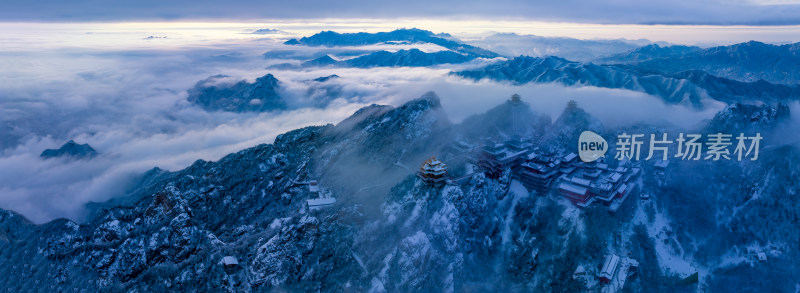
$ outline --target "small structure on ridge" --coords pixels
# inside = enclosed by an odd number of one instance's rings
[[[433,155],[432,157],[425,161],[422,165],[419,172],[417,173],[419,178],[420,178],[427,183],[433,185],[438,185],[442,184],[447,180],[446,175],[447,169],[446,164],[440,161]]]
[[[333,205],[336,203],[336,199],[331,197],[327,197],[325,198],[320,198],[310,199],[306,201],[306,207],[308,211],[316,211]]]
[[[233,256],[224,256],[220,262],[226,269],[233,269],[239,266],[239,263],[237,258]]]

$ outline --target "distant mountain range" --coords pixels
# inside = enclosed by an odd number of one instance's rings
[[[429,53],[424,52],[418,49],[410,49],[408,50],[400,50],[396,52],[380,51],[369,54],[344,61],[347,66],[360,68],[394,66],[407,66],[414,67],[429,66],[441,64],[454,64],[466,62],[475,58],[474,56],[465,55],[450,51],[441,51]]]
[[[258,29],[250,33],[253,34],[261,34],[263,35],[276,34],[283,32],[277,29],[265,28],[261,29]]]
[[[800,83],[800,43],[781,45],[772,45],[754,41],[727,46],[721,46],[704,49],[697,47],[677,46],[661,47],[657,45],[651,45],[636,49],[629,52],[597,60],[598,63],[609,64],[628,64],[643,69],[660,71],[666,73],[676,73],[688,70],[701,70],[717,76],[740,81],[755,82],[762,79],[771,83],[793,85]]]
[[[661,46],[657,44],[649,44],[624,52],[601,58],[595,59],[593,63],[604,64],[629,64],[647,61],[660,58],[674,58],[697,52],[702,50],[702,48],[694,46],[675,45],[671,46]]]
[[[645,45],[652,44],[650,40],[629,40],[625,39],[603,40],[588,40],[563,37],[548,37],[532,35],[521,35],[513,33],[499,33],[478,39],[466,41],[470,44],[484,48],[505,56],[528,56],[535,57],[556,56],[575,61],[586,62],[608,56],[625,53]]]
[[[774,102],[800,98],[800,88],[774,84],[763,81],[753,82],[743,82],[717,77],[701,71],[692,71],[667,74],[652,70],[645,70],[637,66],[601,65],[571,61],[557,57],[519,57],[506,61],[486,66],[482,68],[450,73],[477,81],[486,78],[498,81],[509,81],[516,84],[533,83],[549,83],[553,82],[569,85],[593,86],[606,88],[625,89],[642,92],[660,97],[667,103],[690,105],[696,108],[703,108],[702,99],[709,98],[726,102],[753,101]]]
[[[756,42],[751,42],[705,49],[693,46],[665,46],[661,44],[650,44],[645,40],[581,40],[566,38],[550,38],[509,34],[498,34],[472,42],[507,54],[526,47],[519,44],[530,44],[530,52],[543,57],[521,56],[480,68],[452,73],[470,79],[490,79],[518,84],[555,82],[567,85],[580,85],[632,90],[660,97],[669,104],[683,104],[702,109],[702,99],[709,98],[728,103],[761,101],[769,103],[800,99],[800,88],[797,84],[800,74],[795,68],[800,68],[800,43],[787,45],[772,45]],[[395,52],[379,51],[340,61],[327,55],[298,64],[280,64],[273,67],[279,69],[292,69],[325,66],[355,67],[360,68],[404,66],[426,66],[463,63],[478,57],[495,57],[500,55],[468,45],[461,46],[449,36],[416,29],[403,29],[390,32],[343,34],[327,31],[287,43],[314,46],[352,46],[382,43],[433,43],[452,50],[427,53],[417,49],[400,50]],[[553,56],[558,54],[575,57],[579,62]],[[508,48],[503,40],[510,40],[517,43]],[[596,56],[610,54],[607,58]]]
[[[371,53],[375,50],[366,50],[346,48],[321,48],[317,50],[293,50],[277,49],[266,52],[262,55],[265,59],[282,60],[307,60],[319,58],[328,55],[340,58],[350,58]]]
[[[324,31],[311,36],[287,41],[289,45],[340,47],[379,44],[404,44],[425,43],[436,44],[455,52],[472,57],[492,58],[502,56],[528,56],[539,57],[556,56],[571,60],[607,65],[616,64],[626,64],[642,70],[658,71],[667,74],[674,74],[689,70],[702,70],[712,75],[744,82],[755,82],[761,79],[774,84],[794,85],[800,82],[800,72],[795,69],[800,67],[800,43],[781,45],[772,45],[754,41],[726,46],[706,48],[679,45],[667,46],[663,43],[651,43],[646,40],[581,40],[569,38],[557,38],[534,36],[524,36],[513,34],[497,34],[469,42],[478,46],[473,46],[457,40],[446,34],[435,34],[429,31],[417,29],[401,29],[389,32],[369,33],[338,33],[331,31]],[[359,64],[358,67],[368,67],[371,65]]]
[[[428,53],[417,49],[405,49],[394,52],[384,51],[378,51],[350,59],[338,61],[327,55],[314,59],[303,62],[299,65],[288,63],[277,64],[269,67],[271,69],[278,69],[287,70],[314,67],[334,66],[341,67],[367,68],[378,67],[423,67],[444,64],[457,64],[466,62],[474,59],[477,57],[462,54],[451,51],[440,51]]]
[[[456,52],[477,57],[491,58],[498,57],[499,54],[458,41],[448,34],[435,34],[429,31],[414,28],[410,29],[400,29],[389,32],[367,33],[363,32],[357,33],[339,33],[331,31],[323,31],[312,36],[289,40],[284,44],[291,45],[320,46],[334,47],[341,46],[358,46],[388,43],[404,43],[408,44],[421,43],[429,43],[438,45]]]

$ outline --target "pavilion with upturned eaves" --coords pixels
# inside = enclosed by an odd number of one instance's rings
[[[427,183],[433,185],[438,185],[446,182],[447,178],[446,174],[447,170],[446,164],[440,161],[434,156],[425,161],[422,165],[418,174],[419,178],[420,178]]]

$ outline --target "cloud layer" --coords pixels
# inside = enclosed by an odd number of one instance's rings
[[[432,90],[438,93],[451,120],[458,122],[470,115],[483,112],[505,101],[513,93],[518,93],[537,111],[556,118],[568,100],[573,100],[611,126],[660,119],[683,126],[690,126],[713,115],[713,107],[707,112],[699,113],[676,106],[665,106],[657,98],[634,92],[593,88],[568,88],[557,85],[534,85],[516,86],[485,81],[475,82],[446,75],[451,71],[492,61],[479,59],[467,64],[426,68],[375,68],[371,69],[325,68],[296,71],[265,70],[268,66],[286,60],[266,60],[261,56],[265,51],[292,49],[276,39],[259,38],[230,42],[220,41],[210,45],[190,45],[140,49],[135,45],[126,45],[124,49],[64,48],[41,51],[12,50],[0,51],[0,89],[0,135],[4,138],[0,147],[0,208],[16,210],[38,223],[60,217],[83,220],[83,204],[122,195],[134,177],[153,167],[179,171],[197,159],[216,160],[227,154],[261,143],[269,143],[280,133],[304,126],[338,122],[361,107],[372,103],[398,105]],[[291,111],[277,113],[252,113],[208,112],[186,102],[186,91],[198,81],[217,74],[225,74],[237,79],[251,80],[270,72],[281,81],[281,95],[290,102]],[[39,154],[45,149],[58,147],[70,139],[92,145],[101,155],[91,160],[40,159]],[[321,97],[318,91],[310,91],[311,79],[334,74],[341,77],[324,82],[336,91],[335,97]],[[136,42],[149,45],[151,41],[136,37]]]

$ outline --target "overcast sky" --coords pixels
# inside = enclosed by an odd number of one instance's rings
[[[430,1],[424,0],[388,1],[359,0],[341,1],[319,0],[266,1],[262,0],[233,0],[223,1],[201,0],[179,0],[175,1],[153,0],[79,0],[73,1],[53,0],[5,1],[0,10],[0,21],[147,21],[170,20],[230,20],[241,21],[271,19],[344,18],[428,18],[432,17],[530,20],[554,22],[569,22],[615,24],[705,24],[728,25],[800,25],[800,0],[679,0],[663,1],[622,0],[604,1],[578,0],[539,1],[535,0],[494,0],[489,3],[485,1],[463,0]]]

